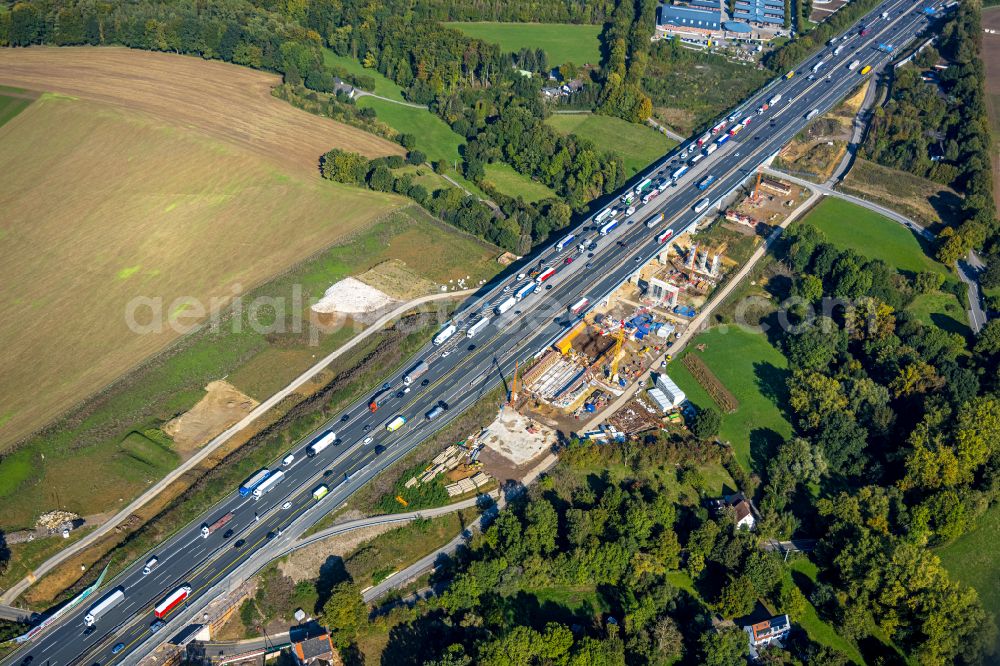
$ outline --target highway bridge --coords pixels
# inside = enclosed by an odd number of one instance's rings
[[[460,331],[439,347],[428,344],[401,370],[384,379],[393,396],[373,414],[366,398],[355,403],[293,449],[295,460],[284,468],[284,480],[258,499],[234,492],[107,583],[98,593],[61,618],[5,660],[5,664],[44,664],[48,666],[134,664],[197,618],[208,603],[258,570],[330,510],[502,382],[519,360],[522,364],[544,350],[584,314],[568,312],[568,306],[587,296],[591,307],[609,295],[670,244],[657,239],[669,228],[675,238],[711,213],[814,117],[830,109],[860,83],[864,67],[877,72],[892,56],[877,47],[892,42],[897,51],[927,29],[926,0],[888,0],[858,23],[870,29],[863,38],[857,25],[837,40],[838,55],[829,47],[800,64],[791,78],[779,77],[733,111],[734,123],[750,117],[747,127],[693,167],[673,185],[602,237],[594,214],[572,230],[577,239],[560,249],[553,243],[532,257],[557,271],[535,292],[498,317],[492,310],[516,290],[514,274],[493,283],[461,306],[454,317]],[[669,177],[697,151],[689,140],[634,180]],[[187,601],[166,618],[166,625],[154,632],[153,606],[184,584],[192,588]],[[87,628],[83,618],[92,605],[117,588],[126,598]],[[336,430],[338,442],[313,457],[306,457],[305,446],[325,430]],[[404,393],[403,375],[418,360],[427,360],[431,368]],[[232,511],[233,517],[225,527],[203,538],[201,527]],[[401,428],[389,433],[385,425],[399,414],[409,419]],[[471,325],[484,316],[490,321],[471,338],[466,335]],[[642,222],[659,211],[666,219],[649,230]],[[438,404],[447,404],[446,412],[433,421],[424,416]],[[331,492],[318,502],[312,496],[318,484],[326,484]],[[142,572],[145,560],[155,555],[159,562],[147,575]],[[781,101],[758,114],[759,107],[779,93]],[[696,213],[694,206],[706,197],[710,204]],[[695,187],[711,174],[713,181],[702,190]]]

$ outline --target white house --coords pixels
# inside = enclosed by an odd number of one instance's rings
[[[791,628],[788,614],[777,616],[761,622],[743,627],[744,631],[748,634],[749,640],[751,657],[755,659],[758,657],[758,651],[776,641],[780,642],[789,636]]]

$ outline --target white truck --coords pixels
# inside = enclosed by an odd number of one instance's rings
[[[335,442],[337,438],[335,432],[331,430],[325,432],[308,446],[306,450],[307,457],[313,457]]]
[[[494,308],[495,314],[499,316],[510,310],[517,302],[516,296],[510,296],[500,304]]]
[[[433,338],[433,343],[435,346],[439,346],[445,342],[456,332],[457,328],[454,323],[450,322]]]
[[[856,69],[859,66],[860,62],[859,60],[855,59],[848,66],[848,70],[852,71]]]
[[[705,197],[698,202],[694,207],[694,212],[699,213],[703,211],[708,207],[710,202],[708,197]]]
[[[478,321],[467,329],[467,338],[473,338],[478,333],[484,329],[488,324],[490,320],[488,317],[484,317]]]
[[[253,496],[258,499],[270,491],[284,479],[284,472],[281,470],[277,470],[262,483],[253,491]]]
[[[96,604],[92,606],[84,618],[87,627],[91,627],[106,613],[122,602],[125,598],[124,592],[121,588],[117,588]]]

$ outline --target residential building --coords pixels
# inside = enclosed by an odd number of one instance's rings
[[[766,647],[775,641],[780,645],[782,641],[786,639],[790,632],[791,627],[788,614],[777,616],[761,622],[743,627],[749,638],[751,657],[757,659],[759,650]]]
[[[321,635],[294,642],[292,646],[292,652],[299,666],[330,664],[338,664],[342,663],[339,656],[333,646],[329,635],[325,633]]]
[[[712,500],[711,504],[715,507],[717,512],[722,513],[724,509],[732,509],[734,513],[737,527],[744,528],[751,530],[755,527],[755,520],[751,506],[742,493],[725,496],[722,500]]]

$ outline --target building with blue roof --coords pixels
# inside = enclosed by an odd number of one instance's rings
[[[783,25],[785,20],[784,9],[784,0],[736,0],[734,8],[733,17],[737,19],[762,24]]]
[[[664,27],[681,28],[705,31],[717,31],[721,29],[722,17],[717,5],[715,10],[675,5],[659,5],[658,10],[658,25]]]

